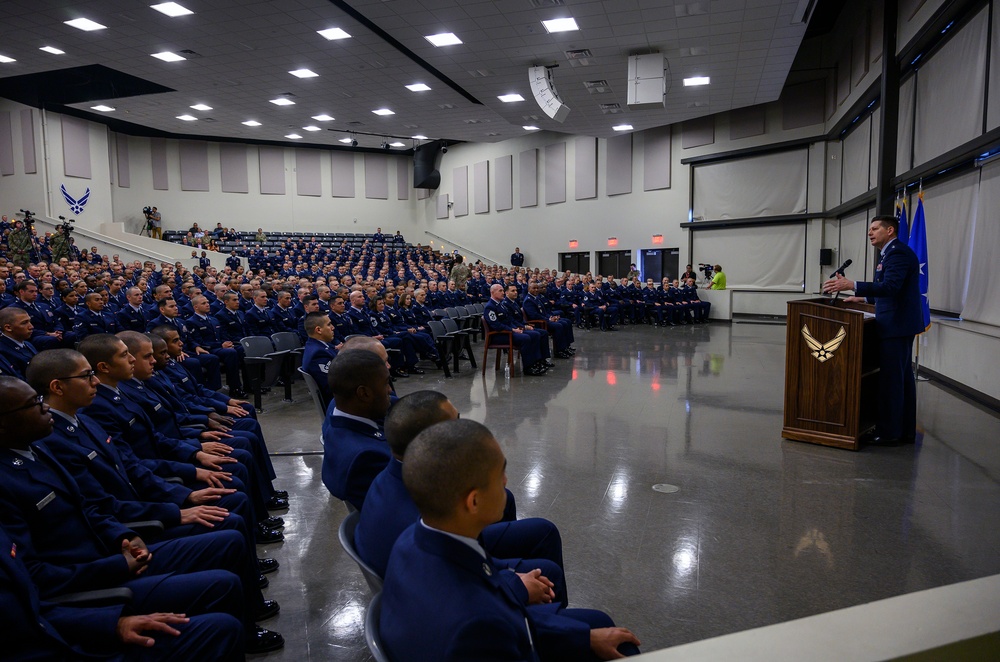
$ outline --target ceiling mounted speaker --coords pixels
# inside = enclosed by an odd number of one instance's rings
[[[529,83],[534,97],[539,106],[548,117],[560,123],[564,122],[570,111],[569,107],[562,102],[555,89],[552,79],[552,69],[542,66],[529,67]]]

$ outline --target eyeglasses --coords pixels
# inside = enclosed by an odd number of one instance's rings
[[[96,374],[94,370],[91,370],[83,374],[64,377],[54,378],[57,380],[84,379],[90,381],[96,378]]]
[[[6,415],[30,409],[37,406],[42,411],[44,411],[46,406],[44,403],[44,396],[40,395],[36,395],[30,403],[17,408],[2,412],[0,412],[0,416]]]

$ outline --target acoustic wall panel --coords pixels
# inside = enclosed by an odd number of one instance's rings
[[[37,174],[36,152],[34,135],[33,109],[24,109],[20,111],[20,119],[22,142],[24,170],[25,174]]]
[[[272,147],[260,146],[259,154],[260,193],[267,195],[285,195],[286,190],[285,181],[285,170],[284,149],[280,147]]]
[[[62,116],[61,121],[63,145],[64,172],[66,176],[91,179],[91,162],[89,132],[89,126],[87,122],[68,116]]]
[[[12,132],[11,111],[0,111],[0,175],[14,175],[14,162]]]
[[[403,158],[396,158],[397,197],[397,200],[408,200],[410,188],[410,164],[408,160]]]
[[[296,193],[300,196],[313,196],[318,197],[322,195],[321,172],[321,151],[313,149],[297,149],[296,154]]]
[[[575,200],[592,199],[597,197],[597,138],[584,136],[575,138]]]
[[[545,180],[545,203],[551,205],[566,202],[566,142],[548,145],[545,148],[544,174]]]
[[[246,145],[233,143],[220,143],[220,161],[221,187],[223,192],[236,193],[249,193],[247,154]]]
[[[150,138],[151,170],[153,186],[153,190],[169,190],[169,183],[167,163],[166,140],[161,138]]]
[[[388,199],[388,157],[378,154],[366,154],[364,155],[365,167],[365,197],[368,199]]]
[[[820,79],[787,86],[781,96],[782,116],[782,126],[784,130],[788,130],[823,123],[825,115],[825,94],[826,84],[825,80]]]
[[[129,140],[128,136],[120,134],[115,134],[115,141],[117,156],[117,168],[118,186],[122,188],[130,188]]]
[[[438,219],[447,219],[449,216],[449,198],[448,194],[440,194],[437,196],[436,217]],[[420,190],[426,190],[425,188]]]
[[[613,136],[607,139],[606,158],[606,194],[609,196],[632,193],[632,134],[628,133],[623,135]]]
[[[495,203],[497,211],[503,211],[512,209],[513,205],[512,170],[512,155],[508,155],[495,159],[494,164],[494,169]]]
[[[685,121],[682,125],[682,148],[687,149],[707,145],[714,144],[715,140],[714,131],[715,127],[714,122],[714,116],[706,116]]]
[[[643,190],[647,191],[665,189],[669,189],[671,184],[671,127],[667,126],[648,130],[643,133],[644,144],[643,155]]]
[[[354,153],[348,152],[331,152],[331,159],[332,197],[355,198],[355,158]]]
[[[490,209],[489,170],[489,161],[482,161],[473,165],[473,184],[474,206],[474,213],[479,214],[489,213]]]
[[[179,151],[181,182],[181,190],[186,191],[209,191],[207,142],[199,141],[179,141]]]
[[[765,131],[765,111],[763,105],[759,105],[737,109],[729,113],[730,133],[730,140],[736,140],[759,135],[763,135]]]
[[[537,177],[538,149],[530,149],[519,153],[519,207],[524,208],[537,206],[538,202],[538,182]]]
[[[468,215],[469,211],[468,188],[468,166],[463,166],[453,169],[453,190],[454,194],[453,205],[453,209],[455,217]]]

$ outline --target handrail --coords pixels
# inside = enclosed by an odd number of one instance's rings
[[[463,252],[470,254],[486,262],[490,262],[495,264],[499,264],[498,260],[494,260],[460,245],[450,240],[428,231],[425,231],[425,234],[445,242],[459,249]]]

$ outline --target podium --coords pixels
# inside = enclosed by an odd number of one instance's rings
[[[786,337],[786,357],[783,438],[858,451],[860,435],[875,425],[878,396],[878,340],[874,317],[874,306],[866,303],[847,303],[827,297],[788,302]]]

